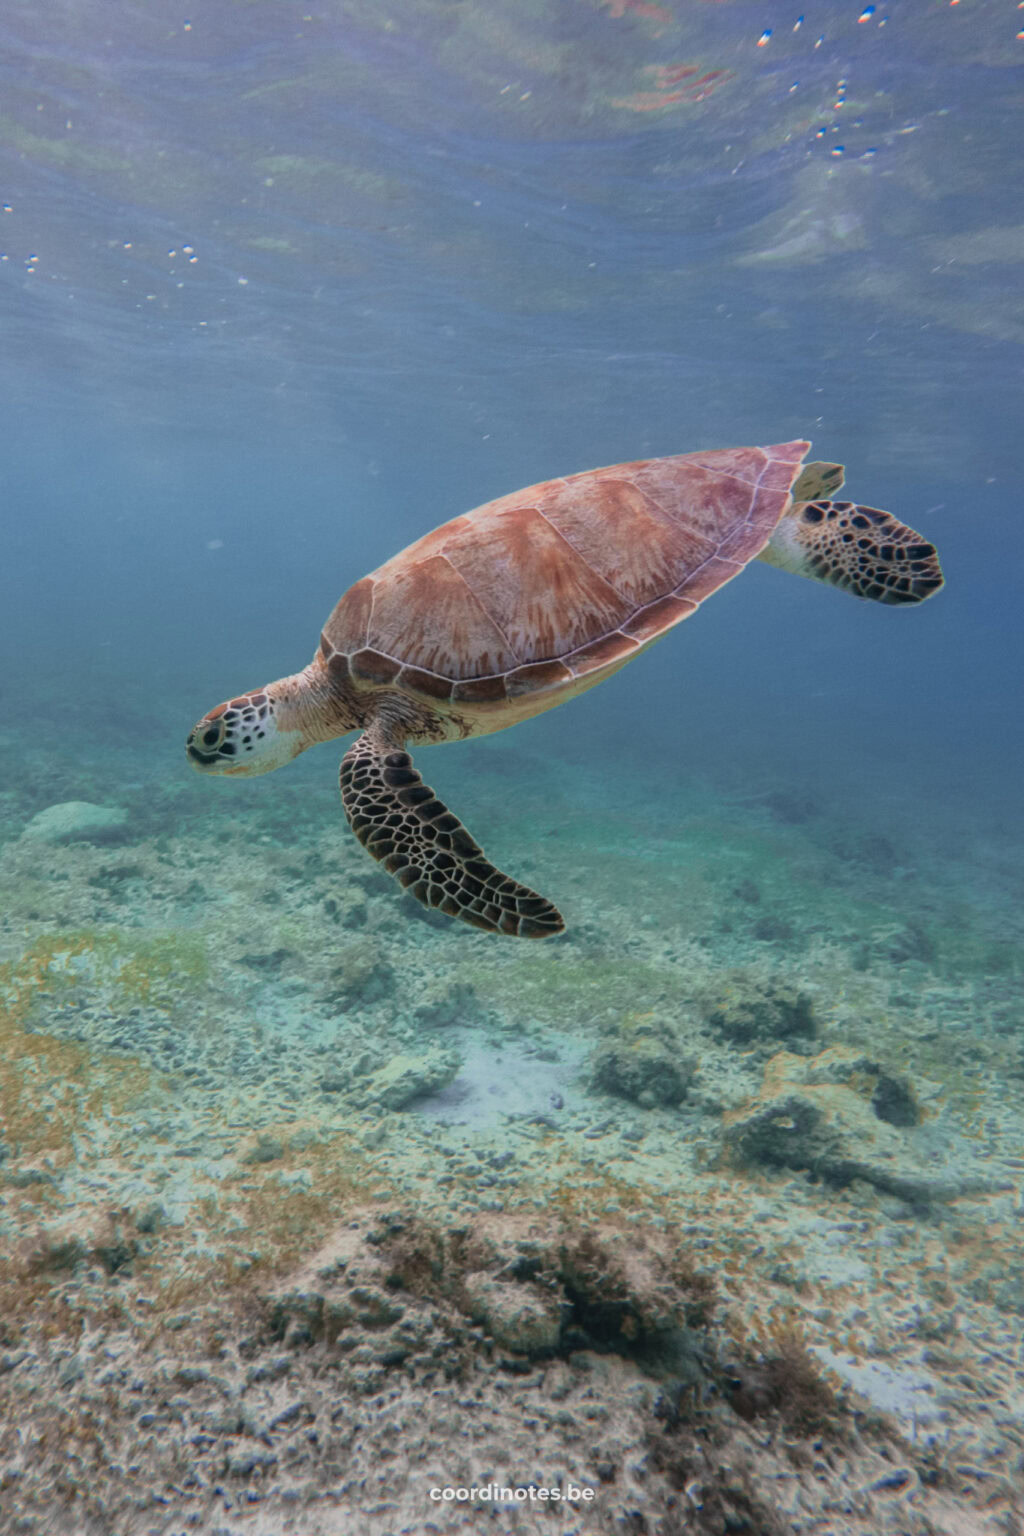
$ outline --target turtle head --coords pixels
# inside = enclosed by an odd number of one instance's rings
[[[289,762],[310,743],[291,710],[284,709],[285,721],[281,719],[280,701],[275,698],[275,686],[264,689],[237,697],[219,705],[201,718],[193,728],[186,743],[187,755],[193,766],[201,772],[251,776],[269,771]]]

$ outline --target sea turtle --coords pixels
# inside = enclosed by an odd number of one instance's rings
[[[222,703],[200,719],[187,739],[188,758],[201,771],[248,776],[277,768],[311,745],[361,730],[340,764],[344,814],[362,845],[423,904],[486,930],[529,937],[559,934],[565,923],[552,903],[496,869],[460,822],[424,784],[405,748],[495,732],[557,705],[607,678],[685,617],[754,558],[886,604],[916,603],[932,595],[944,582],[934,546],[885,511],[831,499],[844,480],[841,465],[804,462],[809,443],[793,443],[709,451],[622,464],[555,479],[485,504],[426,535],[349,588],[330,615],[313,660],[303,671]]]

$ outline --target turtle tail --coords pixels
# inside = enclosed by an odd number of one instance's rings
[[[935,546],[886,511],[854,503],[814,500],[795,503],[782,519],[760,558],[769,563],[853,593],[857,596],[890,605],[919,603],[934,594],[945,583]]]

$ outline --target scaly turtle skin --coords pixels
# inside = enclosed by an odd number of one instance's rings
[[[360,842],[424,904],[486,930],[539,938],[563,931],[563,918],[549,901],[496,870],[457,818],[424,785],[405,747],[496,732],[567,700],[615,673],[756,558],[887,604],[919,603],[944,581],[934,547],[884,511],[830,499],[844,482],[841,465],[803,462],[810,444],[799,442],[711,451],[619,465],[552,480],[487,504],[432,531],[348,589],[326,623],[315,659],[304,671],[218,706],[198,722],[188,738],[187,755],[197,769],[225,774],[256,774],[279,766],[313,744],[361,730],[340,766],[344,812]]]

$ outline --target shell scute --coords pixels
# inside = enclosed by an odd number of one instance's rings
[[[503,704],[507,701],[506,674],[501,675],[460,681],[456,682],[452,691],[453,703],[480,704]]]
[[[573,674],[568,665],[561,661],[532,663],[514,670],[504,679],[508,698],[520,697],[525,694],[538,692],[559,687],[573,680]]]
[[[574,676],[578,677],[595,670],[623,661],[638,648],[639,641],[616,630],[616,632],[589,643],[567,658],[567,664],[572,670]]]
[[[649,603],[674,586],[678,569],[698,563],[714,551],[710,539],[672,519],[649,489],[612,477],[591,486],[571,482],[554,494],[545,509],[545,514],[566,540],[633,608]]]
[[[493,617],[491,608],[465,580],[448,555],[433,553],[421,559],[415,545],[416,558],[397,558],[387,579],[380,573],[375,580],[374,605],[368,628],[368,644],[377,651],[449,680],[506,672],[520,659]]]
[[[352,677],[357,681],[365,684],[384,686],[394,681],[401,670],[401,662],[372,648],[365,647],[350,655],[349,664]]]
[[[374,581],[370,575],[359,580],[343,594],[324,627],[321,643],[321,650],[326,657],[332,650],[347,653],[364,647],[366,643],[367,627],[373,604]]]
[[[446,554],[473,593],[499,624],[518,663],[552,659],[573,650],[597,633],[607,632],[627,617],[631,606],[605,581],[534,506],[523,506],[495,513],[483,508],[472,538],[463,533]],[[507,668],[479,666],[478,675]]]
[[[641,643],[651,639],[696,610],[698,604],[695,600],[670,596],[659,599],[643,609],[623,627],[623,632]]]
[[[351,676],[350,662],[348,656],[338,653],[331,649],[326,654],[326,665],[327,671],[333,685],[342,692],[348,686]]]
[[[674,596],[688,599],[696,605],[704,600],[743,569],[744,562],[720,558],[715,556],[687,577],[677,590]]]
[[[398,674],[397,682],[400,687],[434,700],[450,700],[453,685],[449,679],[416,667],[404,666]]]

